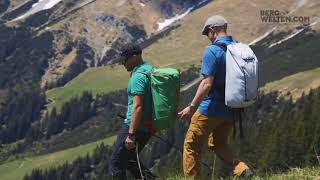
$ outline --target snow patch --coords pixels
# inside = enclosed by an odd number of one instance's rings
[[[270,45],[269,46],[268,48],[270,48],[274,46],[278,45],[294,37],[299,34],[304,30],[307,28],[303,28],[299,30],[294,33],[293,33],[290,35],[284,38],[277,42]],[[315,21],[317,22],[314,22],[308,26],[306,27],[310,27],[315,25],[320,21]]]
[[[313,26],[317,24],[319,21],[316,21],[311,24],[308,26]]]
[[[266,33],[259,37],[253,40],[253,41],[248,44],[249,46],[254,44],[260,41],[266,37],[270,34],[277,29],[277,27],[273,27],[272,29],[266,32]]]
[[[251,1],[248,1],[248,3],[254,7],[257,7],[257,4]]]
[[[127,0],[118,0],[117,4],[115,5],[118,7],[122,6],[126,1]]]
[[[139,2],[139,4],[141,7],[145,7],[145,4],[141,2]]]
[[[297,4],[295,8],[288,13],[291,14],[301,7],[304,6],[307,0],[297,0],[299,1],[295,4]]]
[[[302,7],[306,2],[308,0],[299,0],[298,5],[298,7]]]
[[[306,29],[303,29],[305,28],[301,29],[294,33],[284,38],[277,42],[270,45],[269,46],[268,48],[270,48],[274,46],[278,45],[292,38],[300,33],[304,30]]]
[[[50,9],[56,5],[63,0],[39,0],[38,2],[33,4],[31,9],[29,10],[24,14],[12,20],[11,22],[17,21],[28,17],[29,16],[41,11],[44,10]]]
[[[180,15],[176,15],[175,17],[168,19],[166,19],[162,22],[158,22],[158,31],[160,31],[166,27],[170,25],[176,21],[182,18],[188,14],[190,13],[191,9],[189,8],[186,12]]]
[[[204,0],[198,3],[198,4],[191,7],[185,12],[183,14],[177,15],[174,17],[167,19],[166,19],[162,21],[157,23],[158,25],[158,30],[156,31],[160,31],[162,30],[166,27],[171,25],[172,23],[176,22],[176,21],[181,19],[187,15],[198,6],[199,6],[207,2],[209,0]]]
[[[37,6],[39,3],[40,2],[44,0],[39,0],[38,2],[33,4],[32,7],[32,8]]]
[[[41,9],[43,10],[50,9],[60,2],[61,1],[63,0],[51,0]]]

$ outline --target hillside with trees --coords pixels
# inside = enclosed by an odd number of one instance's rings
[[[259,60],[259,87],[266,85],[254,107],[247,110],[245,118],[245,139],[237,138],[233,145],[239,147],[239,153],[255,170],[260,177],[265,178],[271,173],[282,173],[294,168],[314,169],[319,165],[320,144],[319,129],[319,72],[313,71],[303,72],[320,66],[319,41],[320,34],[319,11],[320,3],[316,0],[287,0],[249,1],[235,0],[231,3],[223,0],[176,0],[172,1],[166,0],[73,0],[59,1],[47,10],[51,0],[5,0],[0,2],[0,91],[0,169],[4,178],[8,169],[19,169],[19,178],[32,179],[108,179],[107,171],[109,156],[112,149],[111,145],[100,145],[93,152],[84,151],[82,147],[114,136],[123,121],[118,115],[125,114],[127,101],[126,86],[129,75],[122,66],[117,64],[119,48],[127,42],[139,43],[144,48],[143,56],[147,62],[157,67],[170,67],[182,69],[182,87],[199,77],[199,68],[202,51],[210,43],[200,32],[205,19],[214,12],[220,13],[229,20],[228,32],[237,40],[251,45]],[[180,177],[181,167],[181,153],[171,145],[181,148],[188,123],[179,122],[175,128],[163,132],[159,135],[168,142],[153,137],[141,156],[146,165],[163,178]],[[284,15],[310,17],[310,22],[271,23],[263,22],[260,16],[262,10],[280,10]],[[226,168],[208,151],[203,151],[203,160],[210,168],[203,167],[204,179],[208,179],[214,166],[216,177],[229,178]],[[80,148],[76,161],[73,155],[70,161],[51,162],[46,160],[56,153],[67,151],[74,148]],[[188,105],[196,90],[197,84],[181,94],[181,108]],[[30,160],[27,168],[23,168],[24,162],[39,156],[44,157],[43,166],[34,166]],[[311,176],[320,176],[316,173],[310,172]]]
[[[239,147],[239,153],[244,160],[249,163],[259,176],[263,177],[269,172],[278,173],[285,172],[292,168],[304,168],[318,166],[320,162],[318,156],[320,148],[320,120],[318,115],[320,107],[320,88],[309,91],[311,92],[307,95],[302,96],[295,104],[291,99],[287,100],[282,98],[278,99],[277,93],[272,93],[266,95],[262,94],[258,103],[246,112],[244,128],[245,138],[240,140],[238,136],[232,144]],[[108,163],[111,151],[111,147],[99,145],[92,154],[79,158],[71,163],[66,163],[55,168],[50,168],[46,170],[35,170],[24,178],[25,180],[34,179],[49,179],[53,176],[62,179],[98,179],[102,177],[108,179],[107,173]],[[182,143],[186,129],[186,124],[178,123],[176,127],[160,135],[167,143],[155,138],[152,141],[143,152],[141,156],[143,161],[164,179],[173,175],[173,172],[181,172],[181,156],[179,151],[171,146],[173,145],[182,148]],[[218,161],[214,168],[216,177],[228,177],[229,175],[225,167]],[[211,166],[214,154],[207,149],[203,154],[202,162],[203,161]],[[211,174],[211,170],[203,166],[204,178],[210,178]]]

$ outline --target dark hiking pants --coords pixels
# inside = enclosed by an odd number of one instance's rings
[[[127,150],[124,145],[127,137],[129,128],[128,126],[124,124],[118,133],[116,144],[115,144],[109,165],[109,171],[113,178],[119,180],[125,180],[127,179],[126,174],[126,170],[128,170],[132,175],[135,179],[141,179],[141,174],[139,168],[135,149],[131,150]],[[146,132],[138,131],[136,133],[136,143],[138,143],[138,152],[140,152],[146,144],[150,138],[150,134]],[[140,162],[142,171],[144,176],[148,175],[149,173],[151,176],[151,172]]]

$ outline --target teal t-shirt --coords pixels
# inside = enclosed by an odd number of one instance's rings
[[[127,90],[128,98],[128,107],[125,121],[124,121],[126,125],[130,126],[132,113],[133,109],[133,99],[134,95],[143,95],[144,98],[143,103],[143,110],[142,117],[141,121],[145,120],[148,116],[149,118],[152,111],[152,98],[151,93],[150,82],[148,78],[145,74],[139,73],[140,72],[152,72],[154,71],[154,67],[143,62],[132,70],[128,84]]]

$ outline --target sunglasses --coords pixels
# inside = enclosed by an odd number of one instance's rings
[[[213,30],[212,29],[211,25],[207,25],[204,30],[203,32],[203,36],[204,35],[208,36],[209,30]]]
[[[121,56],[120,56],[118,60],[118,64],[120,65],[124,65],[128,60],[129,58]]]
[[[129,59],[133,57],[134,56],[129,56],[131,57],[121,57],[119,61],[120,62],[118,63],[123,65],[127,63]]]

